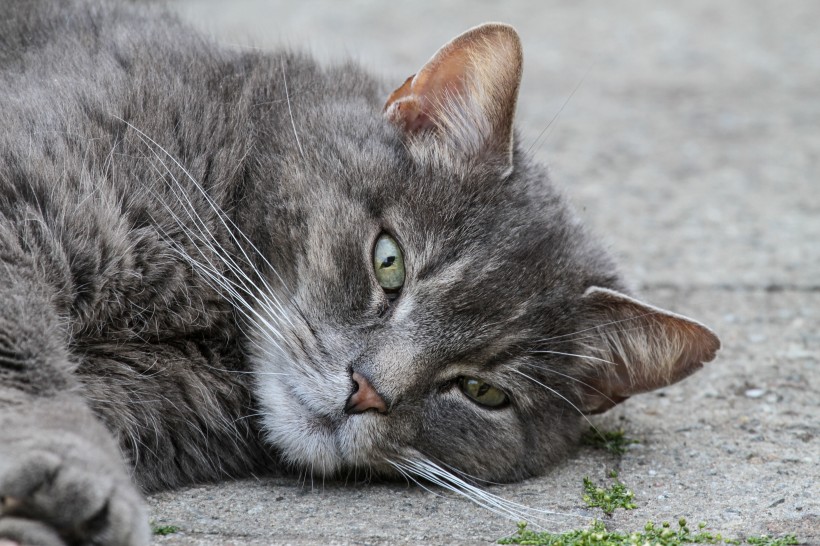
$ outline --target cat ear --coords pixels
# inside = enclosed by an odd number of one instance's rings
[[[586,327],[582,329],[588,337],[584,344],[592,372],[584,381],[584,397],[580,409],[586,413],[600,413],[633,395],[663,387],[681,380],[701,368],[703,363],[713,360],[721,342],[710,329],[693,320],[646,304],[613,290],[593,287],[584,294],[583,303],[587,309]]]
[[[389,96],[384,108],[384,116],[410,136],[431,131],[445,144],[473,156],[477,155],[499,162],[507,169],[512,168],[513,134],[513,120],[522,71],[523,56],[519,37],[512,27],[504,24],[488,23],[470,29],[442,47],[417,73],[409,78]]]

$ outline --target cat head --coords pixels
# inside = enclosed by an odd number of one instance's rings
[[[431,461],[486,480],[512,480],[541,472],[563,454],[576,438],[583,415],[602,412],[633,395],[668,385],[688,376],[714,357],[720,342],[710,330],[693,320],[647,305],[629,295],[611,259],[587,233],[538,165],[517,145],[513,122],[522,70],[522,51],[517,33],[507,25],[489,24],[471,29],[444,46],[378,108],[357,85],[341,83],[327,98],[315,93],[307,104],[294,99],[286,128],[293,126],[291,154],[281,153],[276,169],[287,177],[287,193],[264,219],[279,236],[277,257],[270,258],[279,274],[260,295],[251,343],[264,431],[285,460],[303,469],[327,476],[351,471],[395,473],[410,461]]]

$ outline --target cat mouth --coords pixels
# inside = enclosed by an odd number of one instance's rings
[[[357,415],[340,422],[322,417],[314,417],[305,422],[300,435],[289,437],[285,445],[279,444],[289,462],[314,474],[329,477],[337,477],[361,470],[381,472],[390,468],[387,461],[389,459],[379,441],[382,436],[374,425],[374,416],[366,415]]]
[[[294,383],[283,378],[276,381],[267,381],[260,391],[260,405],[263,411],[262,426],[267,441],[274,446],[288,464],[322,477],[338,477],[352,471],[355,475],[364,470],[367,474],[387,472],[393,474],[387,460],[394,452],[385,430],[385,415],[378,412],[377,407],[366,407],[374,401],[370,399],[360,400],[352,395],[350,386],[345,380],[343,388],[331,388],[338,383],[331,381],[325,383],[325,388],[307,390],[304,384]],[[345,407],[350,405],[352,399],[355,407],[364,411],[345,412]]]

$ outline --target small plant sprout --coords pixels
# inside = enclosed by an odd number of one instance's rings
[[[725,538],[719,533],[712,533],[705,530],[707,526],[705,522],[698,523],[697,532],[691,533],[686,518],[680,517],[676,531],[669,522],[662,522],[659,526],[650,521],[645,524],[642,531],[625,532],[609,531],[603,522],[596,519],[588,528],[571,530],[562,533],[540,532],[528,530],[526,522],[520,522],[516,533],[511,536],[500,539],[498,544],[517,544],[537,546],[680,546],[690,544],[773,546],[791,546],[800,544],[793,533],[776,539],[768,536],[749,537],[744,540]],[[637,506],[632,502],[633,494],[622,483],[618,481],[608,490],[596,486],[586,477],[584,483],[585,494],[583,499],[590,506],[601,507],[609,516],[618,506],[629,510]],[[609,477],[616,478],[618,473],[611,471]]]
[[[704,531],[706,524],[699,524],[697,533],[691,533],[686,524],[686,520],[681,518],[678,523],[678,529],[674,530],[668,521],[656,526],[652,521],[646,524],[642,532],[620,532],[607,530],[603,522],[596,519],[588,529],[572,530],[562,533],[538,532],[527,530],[527,523],[519,523],[517,532],[512,536],[499,540],[498,544],[523,544],[535,546],[679,546],[691,544],[732,545],[775,546],[790,546],[799,544],[794,535],[789,535],[779,538],[771,538],[767,536],[750,537],[743,541],[736,539],[725,538],[719,533],[714,534]]]
[[[599,430],[591,426],[581,437],[581,444],[593,448],[607,451],[612,454],[620,456],[626,452],[627,446],[640,443],[639,441],[626,437],[623,429],[619,429],[611,431]]]
[[[611,515],[618,507],[627,510],[635,509],[637,506],[634,501],[634,493],[618,480],[608,489],[596,486],[587,476],[583,481],[584,492],[583,499],[586,504],[590,507],[598,507],[602,509],[606,515]],[[613,471],[609,474],[613,479],[617,477],[617,473]]]
[[[178,527],[173,525],[157,525],[152,523],[151,528],[153,535],[160,536],[164,536],[176,533],[182,530]]]

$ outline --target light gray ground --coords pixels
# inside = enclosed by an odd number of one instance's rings
[[[611,468],[635,491],[639,509],[605,518],[611,529],[640,530],[647,520],[707,520],[711,529],[732,536],[794,532],[807,544],[820,544],[820,186],[820,2],[691,1],[684,3],[582,1],[432,2],[278,2],[259,0],[184,0],[175,5],[184,16],[230,45],[247,44],[268,48],[283,44],[310,49],[324,60],[352,56],[399,84],[448,39],[480,21],[502,20],[518,27],[527,59],[518,117],[522,140],[534,147],[590,225],[610,243],[625,271],[648,300],[700,319],[717,330],[725,345],[717,360],[697,375],[662,392],[636,397],[597,421],[602,428],[622,427],[641,442],[620,459],[586,447],[547,476],[519,484],[489,488],[495,494],[534,507],[569,515],[549,517],[546,526],[556,531],[580,527],[602,512],[586,508],[581,498],[584,475],[602,484]],[[155,523],[176,525],[183,531],[156,541],[171,544],[306,544],[485,543],[513,532],[516,524],[451,495],[401,484],[354,485],[308,482],[289,477],[199,487],[155,495],[150,500]]]

